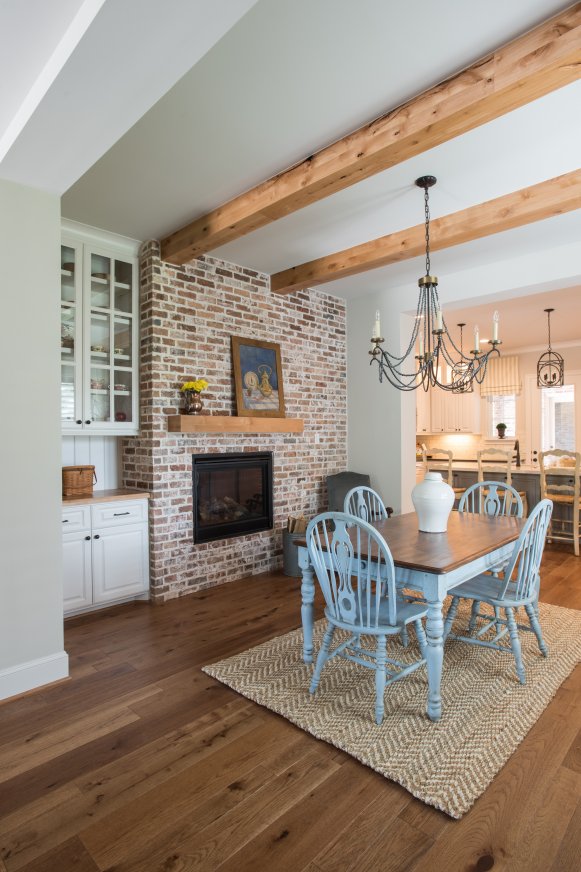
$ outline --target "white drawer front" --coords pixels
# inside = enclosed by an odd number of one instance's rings
[[[147,522],[147,500],[132,500],[125,502],[120,501],[116,502],[99,504],[91,506],[92,516],[92,524],[93,530],[102,528],[122,525],[143,522]]]
[[[89,529],[91,524],[90,506],[86,505],[76,505],[62,509],[62,529],[63,533],[74,532],[82,530]]]

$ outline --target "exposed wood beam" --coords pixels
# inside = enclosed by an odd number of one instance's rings
[[[581,169],[431,221],[430,246],[432,251],[450,247],[581,208]],[[425,250],[425,230],[424,223],[317,259],[274,274],[271,278],[271,288],[273,292],[284,294],[364,272],[421,255]]]
[[[191,223],[161,241],[161,259],[178,264],[188,262],[209,251],[466,132],[530,102],[581,77],[581,2],[573,6],[453,77],[308,158],[298,165],[261,184]]]

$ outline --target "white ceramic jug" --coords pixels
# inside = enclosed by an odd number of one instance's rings
[[[446,531],[449,514],[454,504],[455,496],[453,489],[442,479],[441,472],[427,472],[423,480],[412,489],[412,501],[418,517],[420,532],[439,533]]]

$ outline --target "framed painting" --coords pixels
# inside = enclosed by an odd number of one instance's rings
[[[285,417],[284,397],[281,365],[280,346],[276,343],[232,336],[231,340],[237,411],[238,416]]]

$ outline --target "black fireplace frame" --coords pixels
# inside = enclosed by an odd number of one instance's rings
[[[274,489],[273,472],[273,452],[232,452],[223,454],[192,454],[193,525],[194,544],[200,544],[221,539],[230,539],[256,532],[272,530],[274,525],[273,508],[273,493]],[[214,524],[208,527],[201,527],[198,522],[198,484],[197,477],[201,471],[228,469],[235,458],[237,468],[259,466],[262,472],[262,490],[264,501],[264,510],[262,516],[245,520],[232,521],[222,524]]]

